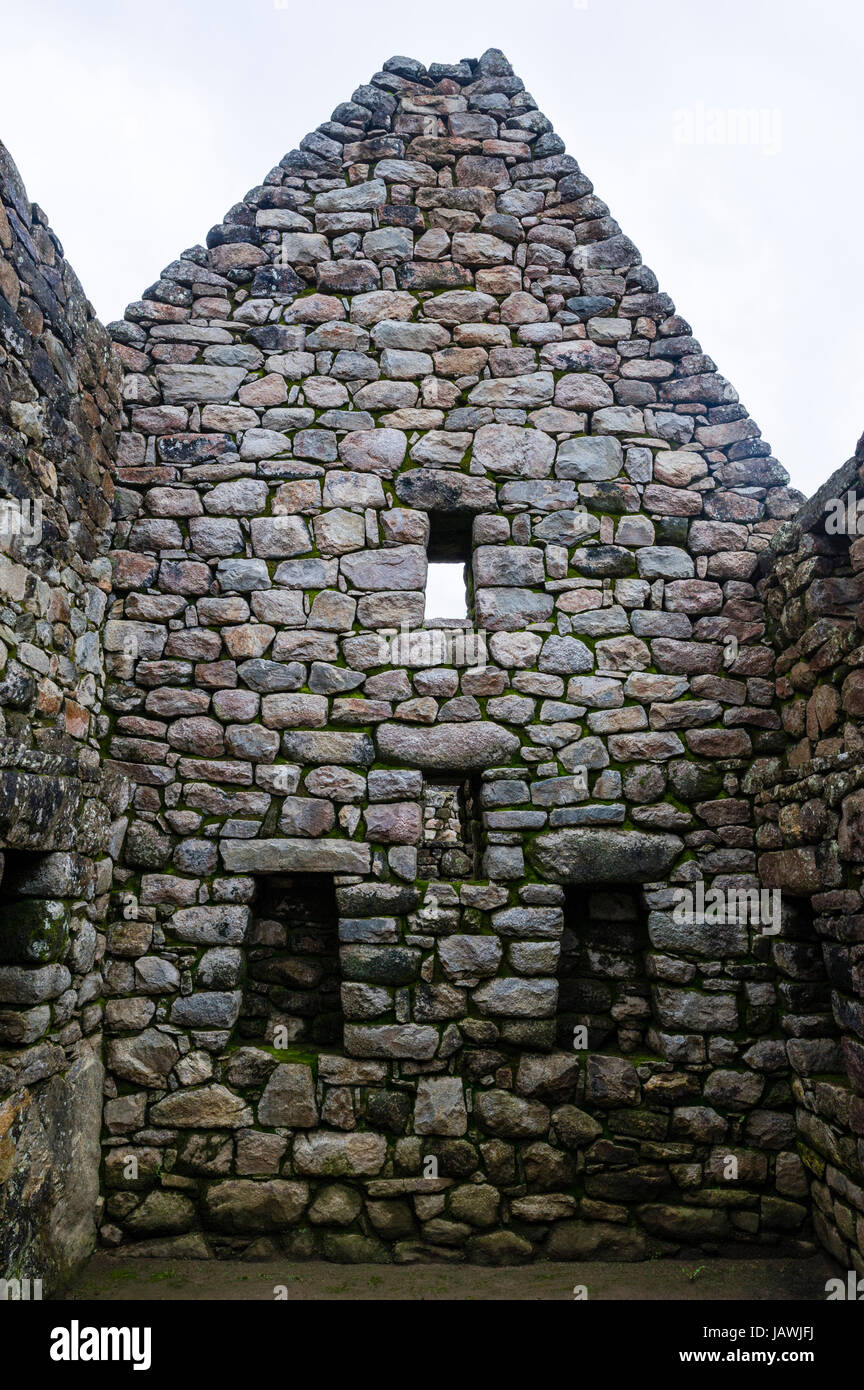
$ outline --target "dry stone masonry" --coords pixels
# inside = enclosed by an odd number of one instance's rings
[[[102,633],[112,590],[112,467],[122,426],[121,371],[105,329],[97,322],[45,216],[29,199],[6,149],[0,144],[0,630],[0,1208],[0,1276],[30,1275],[60,1283],[92,1247],[97,1212],[99,1131],[103,1084],[101,963],[112,878],[111,828],[129,800],[128,783],[104,770],[99,743],[109,728],[101,709],[105,680]]]
[[[782,755],[755,760],[752,770],[759,871],[764,883],[781,889],[796,917],[795,929],[775,948],[788,1057],[792,1067],[799,1147],[810,1173],[814,1225],[820,1241],[847,1268],[861,1269],[860,1253],[864,1247],[864,920],[862,889],[864,866],[864,606],[864,543],[853,512],[853,529],[839,532],[833,527],[837,503],[864,496],[864,438],[853,456],[773,539],[763,592],[776,650],[776,695],[785,735]]]
[[[862,758],[857,545],[823,535],[820,503],[806,510],[758,429],[499,51],[451,65],[393,58],[158,278],[104,337],[9,164],[0,227],[8,494],[50,497],[59,534],[26,561],[0,557],[9,766],[76,784],[77,808],[26,846],[56,851],[29,868],[12,853],[0,889],[0,1122],[0,1204],[24,1206],[22,1118],[44,1092],[43,1051],[61,1077],[82,1048],[106,1072],[99,1219],[103,1246],[156,1254],[390,1261],[640,1259],[685,1248],[720,1254],[809,1253],[815,1239],[864,1273],[864,980],[861,973]],[[743,922],[680,922],[676,899],[693,887],[782,890],[780,934]],[[425,600],[429,561],[465,565],[468,621],[436,621]],[[7,1240],[10,1268],[36,1273],[38,1235]]]

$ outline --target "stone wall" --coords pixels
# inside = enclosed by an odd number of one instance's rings
[[[494,49],[477,61],[429,67],[395,58],[168,268],[107,334],[95,319],[45,220],[0,146],[0,1273],[60,1284],[93,1243],[151,1253],[412,1261],[643,1258],[684,1248],[709,1254],[807,1253],[815,1236],[842,1264],[864,1271],[864,989],[862,985],[862,539],[825,529],[827,504],[864,483],[864,448],[804,507],[751,419],[502,57]],[[781,889],[780,935],[736,922],[684,923],[673,911],[680,888]],[[469,623],[435,622],[424,601],[429,560],[465,564]],[[97,1133],[103,1089],[102,1200]]]
[[[784,744],[756,566],[800,501],[757,428],[499,52],[432,68],[394,58],[162,275],[110,330],[123,363],[127,427],[119,439],[113,592],[105,630],[109,766],[135,783],[109,924],[106,977],[105,1244],[190,1254],[318,1253],[334,1259],[642,1258],[688,1245],[723,1254],[808,1250],[810,1229],[787,1053],[788,988],[769,939],[744,927],[683,927],[671,914],[676,885],[757,886],[750,761],[779,757]],[[424,598],[430,530],[468,565],[473,622],[488,635],[488,662],[430,657]],[[334,949],[274,908],[273,877],[321,874],[323,899],[335,885],[343,1036],[315,1043]],[[433,783],[469,784],[480,862],[418,873]],[[392,638],[403,622],[416,629],[394,661]]]
[[[833,531],[834,499],[858,501],[864,481],[864,440],[854,456],[774,538],[762,588],[777,652],[777,696],[788,747],[783,756],[758,760],[752,771],[760,878],[807,908],[808,929],[774,946],[775,959],[785,982],[781,985],[801,1149],[810,1177],[814,1221],[819,1238],[844,1267],[864,1271],[864,917],[862,910],[862,869],[864,865],[864,745],[863,540],[856,532]]]
[[[111,467],[120,425],[120,370],[106,332],[96,319],[42,211],[30,201],[6,149],[0,145],[0,604],[0,1275],[41,1277],[46,1289],[57,1287],[94,1244],[99,1187],[99,1131],[102,1096],[101,1023],[103,924],[111,885],[110,828],[126,794],[117,777],[102,778],[99,749],[103,676],[101,631],[111,585]]]

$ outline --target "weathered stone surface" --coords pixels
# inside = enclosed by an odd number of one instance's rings
[[[659,1020],[664,1026],[706,1033],[737,1026],[738,1016],[734,995],[708,995],[693,991],[659,988],[656,992],[656,1004]]]
[[[282,839],[260,840],[224,840],[220,850],[225,867],[229,872],[248,873],[334,872],[338,873],[367,872],[371,856],[367,846],[342,840],[309,840],[289,838]]]
[[[620,442],[610,435],[594,437],[589,436],[564,441],[559,450],[556,465],[556,472],[559,477],[581,481],[598,481],[615,477],[620,472],[623,461],[623,454]]]
[[[14,902],[3,909],[3,928],[0,934],[0,962],[29,966],[59,961],[66,952],[69,942],[69,912],[63,902],[49,899]],[[7,977],[6,990],[11,991],[13,977]],[[7,1002],[25,1002],[11,1000]]]
[[[456,472],[423,468],[405,471],[396,479],[395,490],[399,501],[408,506],[430,511],[455,512],[480,512],[495,506],[495,487],[489,480],[467,476]]]
[[[603,1106],[636,1104],[640,1097],[640,1088],[635,1068],[627,1059],[592,1054],[587,1058],[586,1075],[586,1099]]]
[[[386,1154],[386,1141],[383,1136],[371,1133],[338,1134],[320,1130],[298,1136],[293,1147],[294,1164],[298,1173],[319,1176],[339,1177],[344,1176],[375,1175],[381,1170]]]
[[[202,365],[175,366],[164,365],[156,367],[156,375],[165,400],[168,404],[179,404],[192,401],[225,403],[231,398],[246,375],[245,368]]]
[[[543,1017],[553,1013],[557,999],[557,982],[553,980],[527,980],[514,977],[494,980],[474,991],[473,999],[483,1012],[493,1015]]]
[[[534,863],[555,882],[592,883],[636,883],[655,880],[668,870],[683,847],[677,836],[647,834],[633,831],[568,829],[538,836],[532,845],[531,853]]]
[[[454,935],[442,939],[439,943],[438,952],[445,974],[456,980],[466,976],[470,978],[484,977],[495,973],[502,957],[502,948],[499,938],[492,936]]]
[[[203,1216],[206,1227],[220,1231],[242,1234],[277,1231],[295,1224],[301,1217],[309,1199],[308,1184],[301,1182],[272,1179],[262,1182],[243,1180],[231,1180],[208,1184],[204,1193]]]
[[[333,1183],[319,1188],[308,1210],[308,1218],[315,1225],[326,1225],[346,1226],[351,1224],[359,1214],[362,1206],[362,1199],[359,1193],[350,1187],[341,1184]]]
[[[152,1088],[165,1088],[166,1078],[178,1059],[179,1051],[176,1043],[170,1035],[154,1029],[146,1029],[133,1038],[111,1039],[107,1045],[107,1060],[110,1070],[126,1081]]]
[[[462,1082],[458,1077],[430,1077],[419,1079],[414,1112],[414,1128],[416,1133],[453,1136],[461,1136],[466,1132],[468,1125]]]
[[[563,1147],[569,1149],[577,1149],[585,1146],[602,1133],[602,1126],[594,1117],[572,1105],[565,1103],[552,1112],[552,1133]]]
[[[647,1241],[641,1232],[604,1222],[561,1221],[555,1225],[546,1241],[545,1252],[548,1259],[572,1261],[595,1259],[610,1261],[638,1261],[644,1259],[647,1253]]]
[[[578,1081],[580,1068],[579,1057],[566,1053],[556,1053],[551,1055],[535,1054],[526,1054],[520,1060],[516,1077],[516,1089],[522,1096],[533,1097],[563,1099],[572,1093]]]
[[[249,919],[249,910],[244,906],[225,905],[184,908],[173,915],[171,921],[172,934],[182,941],[209,945],[235,943],[243,940]]]
[[[157,1102],[150,1112],[155,1123],[183,1128],[227,1128],[232,1129],[251,1124],[252,1114],[239,1098],[221,1085],[216,1084],[182,1092],[178,1092]]]
[[[518,740],[514,734],[493,723],[468,722],[421,730],[385,722],[377,731],[378,750],[381,757],[393,761],[406,762],[419,768],[448,770],[454,768],[465,771],[486,766],[491,762],[506,761],[518,749]]]
[[[314,1128],[319,1120],[311,1069],[299,1064],[279,1064],[271,1074],[258,1105],[257,1113],[259,1124],[295,1128]]]
[[[478,1122],[484,1130],[492,1134],[507,1137],[531,1137],[546,1133],[549,1123],[549,1112],[546,1106],[536,1101],[529,1101],[500,1090],[491,1090],[478,1096],[475,1109]]]
[[[409,1058],[416,1060],[427,1060],[435,1054],[440,1040],[436,1029],[426,1026],[407,1024],[395,1024],[370,1027],[345,1026],[345,1043],[347,1051],[357,1057]]]
[[[195,1225],[197,1215],[195,1205],[189,1198],[179,1193],[153,1191],[146,1196],[144,1200],[124,1221],[125,1228],[136,1236],[157,1234],[172,1235],[187,1231]]]
[[[172,1007],[171,1016],[172,1022],[180,1026],[200,1027],[231,1028],[239,1015],[242,995],[238,992],[203,991],[177,1000]]]
[[[54,964],[31,969],[14,966],[0,966],[0,1002],[14,1004],[35,1004],[58,997],[71,984],[71,976],[67,966]]]

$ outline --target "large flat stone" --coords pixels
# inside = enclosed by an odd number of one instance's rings
[[[151,1119],[156,1124],[181,1128],[204,1129],[234,1129],[249,1126],[252,1121],[252,1114],[241,1099],[219,1083],[183,1091],[179,1091],[157,1102],[151,1109]]]
[[[344,1176],[375,1175],[380,1171],[386,1158],[387,1142],[385,1136],[368,1132],[340,1133],[319,1130],[298,1136],[294,1144],[294,1164],[297,1171],[304,1174],[335,1177]]]
[[[204,1221],[208,1227],[237,1234],[244,1234],[283,1229],[299,1219],[308,1201],[308,1185],[304,1183],[273,1179],[265,1182],[246,1180],[230,1180],[211,1184],[205,1190],[203,1206]]]
[[[165,401],[170,404],[190,402],[224,404],[229,401],[246,375],[245,367],[217,366],[192,364],[188,365],[161,365],[156,368],[156,373]]]
[[[647,1243],[643,1233],[624,1227],[603,1222],[564,1221],[556,1224],[550,1234],[545,1247],[546,1257],[552,1260],[577,1261],[592,1259],[607,1261],[637,1261],[645,1258]]]
[[[495,486],[491,479],[476,477],[453,471],[420,468],[405,472],[396,480],[395,489],[398,499],[405,505],[427,511],[464,512],[494,511],[497,507]]]
[[[529,849],[529,854],[536,867],[554,882],[569,883],[637,883],[654,881],[665,874],[683,848],[683,842],[675,835],[658,835],[634,831],[575,828],[538,836]]]
[[[353,555],[344,556],[341,562],[342,571],[351,587],[369,591],[420,590],[425,587],[427,567],[426,552],[422,546],[406,545],[376,550],[360,551]]]
[[[548,979],[525,979],[513,976],[493,980],[474,991],[472,1000],[484,1014],[525,1017],[547,1017],[555,1012],[558,990],[557,980]]]
[[[477,770],[508,761],[518,751],[519,741],[514,734],[500,726],[486,721],[470,721],[465,723],[444,725],[436,727],[411,727],[393,722],[382,724],[377,731],[378,751],[382,758],[429,770]]]
[[[288,873],[311,872],[346,874],[367,873],[370,867],[370,850],[368,845],[340,839],[326,839],[314,840],[286,838],[261,840],[223,840],[220,847],[225,868],[231,872],[244,873]]]

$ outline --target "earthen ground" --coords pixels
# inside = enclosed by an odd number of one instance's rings
[[[273,1300],[276,1286],[284,1287],[290,1301],[497,1301],[574,1301],[574,1286],[585,1285],[589,1301],[825,1301],[825,1282],[837,1272],[822,1254],[803,1260],[785,1259],[754,1261],[720,1259],[701,1262],[692,1256],[635,1263],[536,1263],[531,1266],[490,1268],[468,1265],[444,1267],[430,1264],[403,1266],[368,1264],[342,1266],[324,1262],[303,1263],[214,1261],[173,1261],[100,1255],[94,1256],[65,1297],[70,1300],[125,1301]]]

